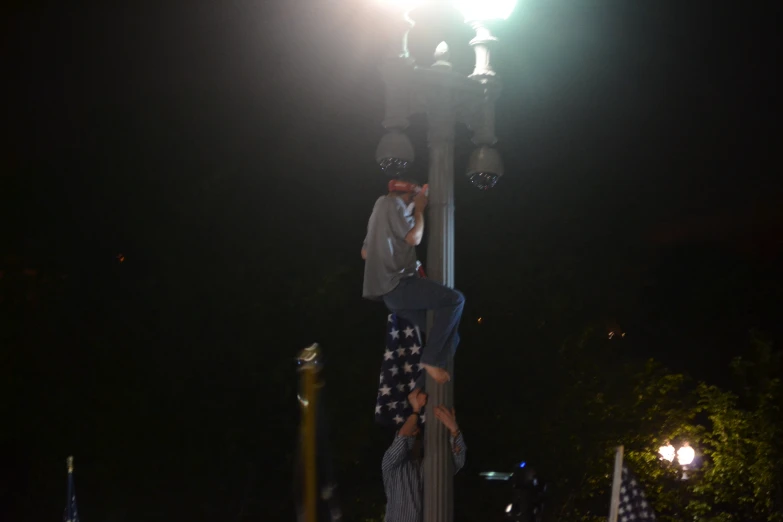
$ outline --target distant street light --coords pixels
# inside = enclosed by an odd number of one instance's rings
[[[677,455],[678,461],[681,465],[686,466],[692,463],[695,457],[695,452],[693,448],[686,444],[677,451]]]
[[[659,453],[661,456],[661,458],[670,462],[673,462],[676,452],[675,447],[670,444],[668,444],[659,448]]]
[[[668,442],[667,445],[660,447],[658,451],[662,459],[673,463],[676,454],[677,462],[682,466],[687,466],[691,464],[695,457],[695,451],[688,443],[684,443],[678,450]]]
[[[689,464],[692,464],[695,458],[695,451],[688,443],[684,443],[681,447],[677,449],[669,443],[665,446],[661,446],[658,451],[662,459],[670,462],[674,461],[676,455],[677,462],[683,468],[682,480],[687,480],[688,478],[687,472]]]

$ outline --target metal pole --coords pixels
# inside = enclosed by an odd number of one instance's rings
[[[447,85],[440,85],[431,89],[427,96],[427,104],[429,159],[429,193],[427,269],[429,277],[450,287],[454,287],[454,139],[456,120],[456,112],[453,89]],[[454,517],[453,506],[453,462],[446,428],[428,412],[425,434],[424,481],[424,522],[452,522]],[[454,365],[451,357],[447,366],[453,380],[441,386],[427,376],[426,389],[429,395],[429,412],[437,405],[444,404],[448,409],[453,406]],[[444,55],[433,67],[441,69],[451,69]]]
[[[624,446],[619,446],[616,451],[611,499],[610,508],[609,522],[617,522],[619,506],[620,492],[622,477],[622,465],[624,454]]]
[[[317,473],[316,450],[316,403],[318,399],[317,394],[317,374],[320,369],[321,359],[320,347],[316,344],[313,345],[303,350],[298,357],[299,369],[301,376],[301,394],[299,398],[302,409],[301,440],[301,449],[304,480],[303,489],[303,522],[317,522]]]
[[[412,147],[397,135],[408,125],[408,116],[423,109],[428,119],[429,173],[429,193],[427,269],[429,277],[450,287],[454,287],[454,139],[458,108],[457,94],[460,94],[459,112],[474,131],[474,143],[481,146],[478,150],[487,155],[496,141],[494,133],[494,101],[500,90],[490,63],[490,49],[497,42],[483,24],[475,23],[477,37],[470,42],[476,51],[476,67],[469,80],[451,71],[447,45],[443,41],[436,50],[434,66],[427,68],[414,68],[406,47],[407,36],[402,37],[402,52],[398,45],[393,45],[383,72],[387,91],[387,110],[383,126],[393,132],[382,139],[376,156],[383,169],[388,160],[404,160],[405,165],[413,159]],[[429,414],[425,430],[424,485],[424,522],[452,522],[454,518],[453,461],[446,428]],[[441,404],[450,409],[454,403],[454,362],[450,357],[446,366],[452,378],[448,384],[438,385],[427,375],[426,382],[430,408]],[[480,155],[469,174],[492,180],[490,188],[502,173],[502,164],[496,152],[488,159]],[[412,24],[406,17],[406,24],[400,26],[406,36]],[[428,322],[431,329],[431,313]]]

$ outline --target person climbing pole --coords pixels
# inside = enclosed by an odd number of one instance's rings
[[[365,265],[363,288],[363,297],[372,300],[382,300],[391,312],[410,321],[421,329],[426,329],[427,311],[434,311],[433,322],[422,350],[421,366],[435,381],[442,384],[450,380],[450,376],[445,367],[449,356],[455,353],[459,340],[458,328],[465,301],[462,293],[430,279],[420,277],[417,271],[416,247],[422,240],[425,223],[424,212],[428,203],[427,189],[409,181],[393,180],[389,182],[389,192],[376,201],[368,223],[367,232],[361,252]]]

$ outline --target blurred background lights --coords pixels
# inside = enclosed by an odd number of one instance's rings
[[[659,453],[662,459],[672,462],[675,456],[675,448],[670,444],[668,444],[659,448]]]
[[[686,466],[692,463],[695,457],[695,452],[692,447],[686,444],[677,450],[677,454],[678,462],[682,465]]]
[[[695,451],[687,442],[677,449],[668,442],[665,446],[661,446],[658,451],[662,459],[673,462],[676,456],[678,463],[682,466],[687,466],[692,463],[695,457]]]

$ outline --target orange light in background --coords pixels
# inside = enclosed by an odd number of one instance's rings
[[[478,317],[477,322],[478,324],[482,324],[483,323],[483,319],[482,317]]]
[[[120,263],[124,262],[125,258],[126,257],[122,254],[118,254],[116,257],[117,259]]]

